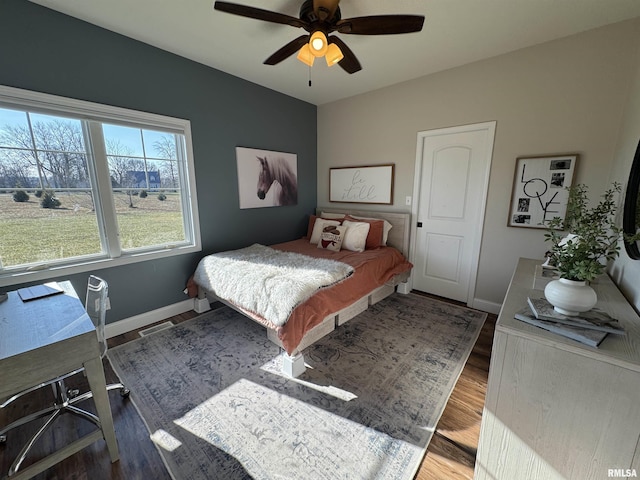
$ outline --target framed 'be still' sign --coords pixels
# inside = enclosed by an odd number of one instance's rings
[[[369,166],[330,168],[330,193],[329,198],[331,202],[354,203],[393,204],[394,164]]]
[[[578,154],[528,157],[517,157],[508,225],[516,227],[537,228],[547,228],[549,222],[555,217],[565,218],[568,199],[568,189],[572,184]]]

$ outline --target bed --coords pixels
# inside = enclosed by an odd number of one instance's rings
[[[347,210],[331,208],[319,208],[310,220],[310,226],[306,236],[300,239],[266,247],[256,245],[235,251],[216,254],[202,259],[193,277],[197,286],[196,311],[207,311],[210,301],[220,301],[266,327],[267,337],[283,349],[283,372],[296,377],[304,371],[303,350],[366,309],[396,291],[408,293],[408,280],[412,266],[408,260],[410,227],[410,213]],[[280,256],[299,255],[316,258],[318,262],[328,261],[349,267],[342,278],[332,277],[323,288],[318,289],[307,299],[295,306],[284,319],[277,315],[277,309],[265,302],[264,311],[252,303],[250,307],[243,307],[237,296],[247,293],[252,296],[251,292],[229,292],[223,288],[227,282],[215,275],[208,274],[204,266],[206,262],[226,262],[229,256],[236,262],[238,252],[244,264],[262,253],[261,249],[279,261]],[[367,248],[362,251],[352,251],[350,245],[344,244],[335,251],[317,246],[317,237],[310,241],[320,231],[313,222],[320,223],[330,233],[322,232],[322,239],[331,239],[331,227],[338,221],[342,232],[362,223],[368,223]],[[377,238],[379,228],[386,245],[369,244],[372,234]],[[221,270],[219,263],[213,263],[209,271],[216,272]],[[251,288],[255,283],[244,280],[242,288]],[[255,264],[269,262],[258,260]],[[342,221],[346,214],[348,222]],[[291,287],[283,286],[284,290]]]

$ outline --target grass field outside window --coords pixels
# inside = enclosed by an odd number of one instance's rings
[[[0,260],[4,268],[32,262],[58,260],[89,255],[100,255],[102,251],[96,215],[89,192],[55,193],[61,203],[60,207],[52,209],[42,208],[34,192],[27,192],[31,198],[26,202],[14,202],[11,193],[0,193]],[[123,192],[114,192],[114,199],[122,248],[125,250],[184,241],[185,236],[179,194],[164,191],[165,201],[159,201],[157,192],[150,192],[146,199],[134,194],[133,207],[130,206],[129,195]]]

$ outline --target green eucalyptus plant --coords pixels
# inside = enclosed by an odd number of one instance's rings
[[[545,240],[551,242],[551,262],[556,267],[561,278],[579,281],[591,281],[603,272],[607,261],[615,259],[620,253],[619,237],[623,235],[622,228],[616,225],[616,212],[618,205],[618,195],[621,191],[621,185],[615,181],[612,187],[605,192],[600,202],[594,208],[588,208],[588,187],[582,183],[568,188],[569,192],[566,215],[564,221],[558,216],[549,222]],[[630,237],[624,236],[629,241],[635,241],[640,235]],[[567,232],[576,236],[567,238],[560,232]]]

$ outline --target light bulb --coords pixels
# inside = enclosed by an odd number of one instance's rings
[[[321,57],[324,56],[327,50],[327,41],[326,37],[323,32],[319,31],[315,31],[311,36],[309,44],[312,54],[317,57]]]
[[[312,40],[312,48],[316,51],[321,51],[324,46],[324,43],[322,39],[320,38],[316,38]]]

